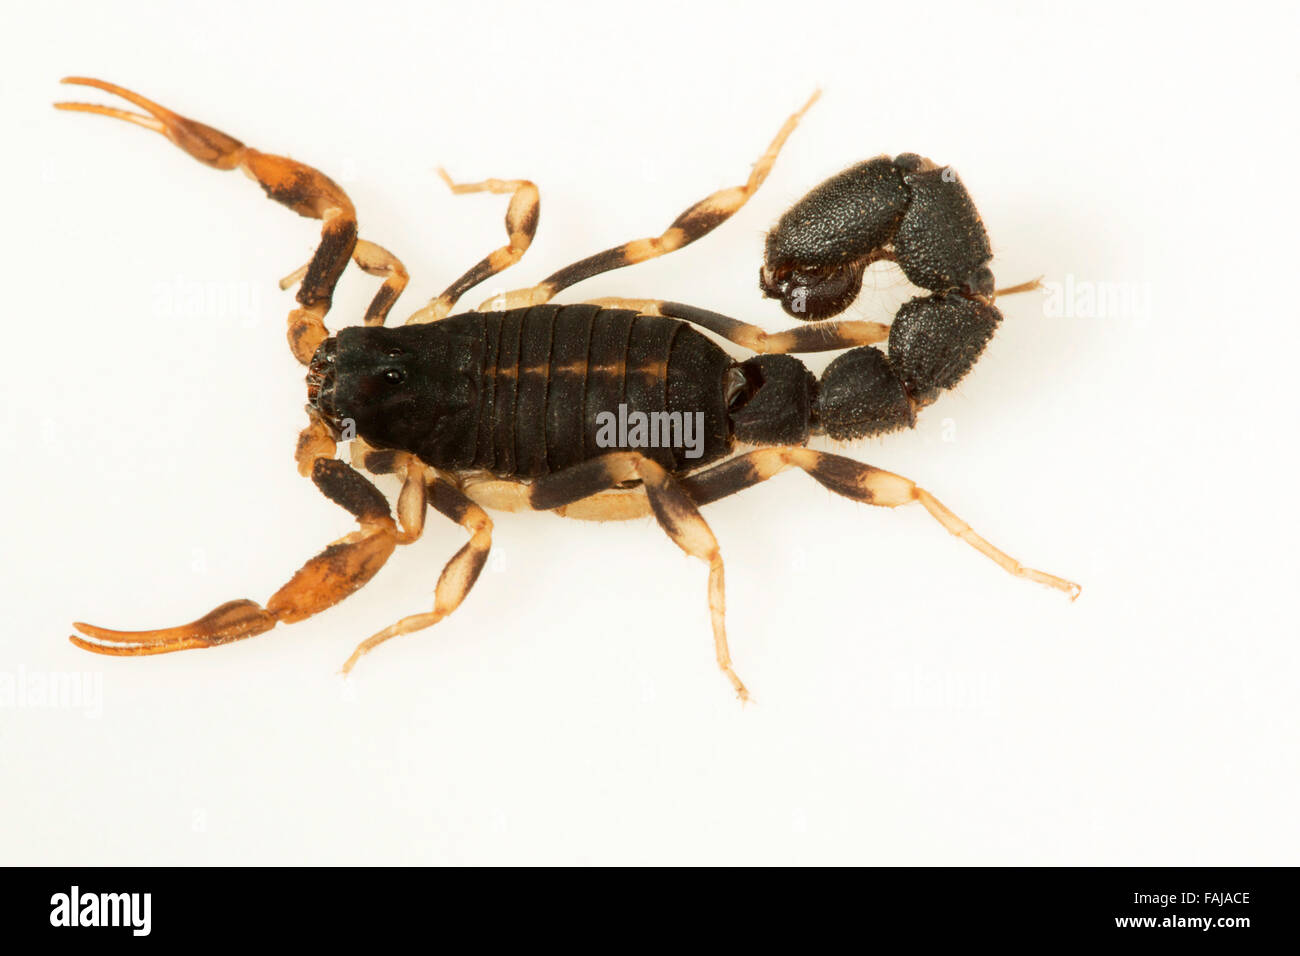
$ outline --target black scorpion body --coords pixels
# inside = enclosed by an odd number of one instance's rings
[[[617,450],[601,440],[601,414],[626,417],[636,413],[682,423],[689,414],[699,440],[692,448],[680,441],[639,448],[672,473],[683,472],[726,456],[734,446],[726,393],[744,378],[731,371],[738,364],[723,350],[684,321],[589,305],[544,306],[458,315],[435,323],[394,328],[349,328],[325,343],[312,366],[318,384],[313,403],[341,430],[351,418],[359,436],[375,447],[410,451],[432,466],[450,470],[481,469],[503,477],[532,479]]]
[[[301,282],[286,330],[292,355],[306,366],[310,422],[299,434],[294,456],[300,472],[355,519],[358,527],[314,555],[264,602],[235,599],[184,625],[140,631],[118,631],[78,622],[72,644],[99,654],[139,656],[222,645],[313,617],[367,584],[397,549],[421,538],[427,512],[436,512],[465,529],[469,539],[442,567],[428,612],[406,615],[355,646],[342,671],[385,641],[435,625],[457,609],[473,587],[491,551],[493,523],[483,508],[548,511],[589,520],[613,520],[651,513],[675,546],[708,566],[708,605],[716,662],[741,700],[749,693],[732,665],[726,630],[724,566],[718,543],[699,509],[793,468],[851,501],[891,508],[914,503],[1009,573],[1078,596],[1077,583],[1028,567],[996,548],[926,490],[906,477],[805,445],[813,434],[852,439],[912,426],[918,410],[969,372],[998,324],[997,295],[1034,288],[1034,283],[997,291],[990,268],[991,247],[976,208],[953,171],[911,153],[856,164],[819,185],[786,213],[767,236],[760,286],[806,325],[772,334],[746,321],[664,300],[615,298],[585,305],[548,305],[558,292],[584,279],[673,252],[705,235],[736,212],[762,183],[787,137],[816,96],[786,121],[743,185],[719,190],[690,206],[659,236],[633,240],[585,258],[499,300],[516,308],[449,315],[466,292],[519,261],[538,225],[540,194],[526,179],[458,183],[442,174],[452,191],[508,193],[507,245],[495,249],[396,329],[384,322],[410,276],[398,256],[360,235],[355,206],[339,184],[309,165],[258,150],[112,83],[73,76],[67,82],[115,93],[140,111],[68,101],[59,108],[106,115],[162,134],[196,160],[221,170],[243,169],[275,201],[322,224],[313,259],[281,283]],[[870,264],[891,259],[924,294],[901,307],[891,325],[863,321],[826,322],[853,304]],[[325,321],[337,282],[350,263],[383,280],[359,326],[330,335]],[[844,350],[818,381],[794,354]],[[397,509],[362,472],[400,476]],[[758,354],[735,360],[700,329]],[[355,468],[337,457],[339,442],[352,440]],[[766,446],[732,456],[737,444]]]
[[[887,352],[869,345],[852,348],[830,364],[819,382],[792,354],[769,354],[738,362],[690,323],[712,327],[699,309],[663,302],[657,315],[594,305],[548,305],[457,315],[435,322],[390,329],[376,326],[346,328],[322,344],[309,365],[309,402],[340,434],[349,426],[373,447],[413,453],[429,465],[451,471],[478,469],[506,478],[536,479],[622,448],[636,448],[672,474],[683,474],[728,456],[737,442],[758,445],[801,445],[814,433],[849,441],[914,426],[917,411],[960,381],[975,364],[1002,318],[995,306],[990,245],[976,208],[956,174],[912,153],[857,164],[823,182],[786,213],[769,234],[760,285],[791,314],[809,321],[837,315],[858,296],[865,267],[881,258],[894,259],[913,282],[930,293],[905,303],[890,326]],[[601,422],[639,416],[665,423],[650,442],[611,441]],[[693,426],[695,442],[683,442],[685,425]]]
[[[916,409],[956,383],[975,362],[1000,318],[994,306],[952,294],[915,300],[896,319],[890,337],[890,356],[870,346],[851,350],[831,364],[820,382],[792,355],[762,355],[740,363],[684,320],[592,305],[545,305],[494,312],[466,313],[421,326],[347,328],[321,345],[308,375],[310,403],[341,433],[349,426],[373,447],[411,452],[430,465],[449,470],[480,469],[505,478],[536,478],[625,447],[637,448],[672,473],[683,474],[728,456],[737,444],[802,444],[815,432],[846,439],[914,425]],[[638,414],[661,426],[653,443],[613,444],[601,433],[611,419],[635,419]]]

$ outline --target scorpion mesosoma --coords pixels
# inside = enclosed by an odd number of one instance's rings
[[[887,507],[917,502],[946,527],[1011,573],[1078,596],[1077,584],[1024,566],[987,542],[932,495],[905,477],[806,445],[814,434],[850,440],[914,425],[916,412],[962,378],[978,358],[1001,318],[993,299],[1034,285],[994,291],[987,235],[966,190],[950,171],[912,154],[863,162],[826,181],[793,207],[769,234],[759,286],[799,320],[821,320],[840,313],[856,298],[868,263],[890,258],[928,295],[907,302],[890,325],[864,321],[814,322],[776,333],[703,309],[661,300],[607,299],[572,305],[550,305],[553,295],[584,279],[675,251],[708,233],[740,209],[762,184],[783,145],[818,94],[788,119],[742,186],[718,191],[687,209],[661,235],[626,243],[570,265],[530,288],[509,292],[468,313],[450,314],[463,294],[521,259],[538,228],[539,191],[529,180],[445,181],[454,192],[508,194],[507,241],[397,328],[384,328],[385,318],[407,283],[407,270],[394,254],[359,236],[355,208],[343,189],[315,168],[258,150],[116,85],[75,76],[63,80],[117,94],[143,112],[66,101],[57,107],[115,117],[160,133],[194,158],[220,170],[242,169],[274,200],[323,225],[312,260],[280,283],[301,283],[287,324],[290,351],[308,370],[308,417],[295,449],[299,471],[357,520],[358,529],[324,548],[264,604],[231,600],[186,626],[124,633],[77,622],[74,645],[100,654],[141,655],[220,645],[310,617],[340,601],[372,579],[397,547],[420,538],[429,506],[463,527],[471,536],[439,576],[432,611],[403,618],[358,645],[343,670],[384,640],[432,626],[461,605],[488,557],[493,526],[484,509],[539,509],[592,521],[652,515],[676,545],[708,566],[708,599],[717,663],[742,700],[749,694],[732,665],[725,632],[723,558],[699,508],[795,467],[847,499]],[[650,416],[695,415],[701,424],[700,446],[691,452],[675,444],[612,448],[601,438],[602,418],[619,406]],[[360,325],[330,335],[324,324],[336,283],[349,262],[383,280]],[[843,350],[819,379],[790,353]],[[395,516],[385,496],[359,469],[401,480]],[[758,354],[736,361],[700,329]],[[339,441],[350,441],[350,464],[336,457]]]

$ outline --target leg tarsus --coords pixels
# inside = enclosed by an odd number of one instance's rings
[[[967,523],[936,499],[926,490],[918,487],[915,491],[917,501],[948,531],[988,557],[1013,576],[1020,577],[1066,593],[1072,602],[1078,598],[1081,592],[1080,585],[1057,576],[1026,566],[991,544],[971,528]]]

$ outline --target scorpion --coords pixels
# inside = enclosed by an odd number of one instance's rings
[[[789,209],[767,235],[759,289],[803,324],[771,334],[748,322],[673,301],[619,298],[553,305],[553,296],[586,278],[677,251],[712,231],[738,211],[762,185],[786,141],[819,93],[788,118],[741,186],[716,191],[680,214],[661,235],[626,242],[565,267],[534,286],[497,295],[473,311],[452,314],[462,295],[521,260],[539,227],[540,193],[525,179],[457,183],[438,169],[452,192],[508,195],[506,242],[395,328],[385,318],[409,281],[399,257],[359,235],[355,206],[338,184],[311,166],[259,150],[121,87],[88,77],[62,80],[117,95],[142,111],[65,101],[55,107],[112,117],[153,130],[208,167],[246,172],[271,199],[322,225],[311,261],[280,282],[283,289],[299,284],[286,329],[290,351],[307,370],[307,416],[294,451],[299,472],[355,519],[358,528],[323,548],[264,603],[236,599],[181,627],[129,632],[77,622],[73,645],[102,655],[146,655],[222,645],[312,617],[364,586],[399,547],[420,538],[429,508],[465,529],[470,540],[444,565],[430,611],[406,616],[360,643],[342,667],[344,674],[379,643],[435,625],[463,603],[489,556],[494,525],[486,511],[543,510],[583,520],[619,520],[651,515],[676,546],[708,566],[708,601],[716,663],[742,701],[750,696],[733,665],[725,631],[724,559],[700,508],[794,468],[852,501],[891,508],[917,502],[942,525],[1010,573],[1078,597],[1078,584],[1025,566],[984,539],[932,494],[909,479],[848,457],[807,447],[814,435],[851,441],[915,426],[917,412],[960,381],[978,360],[1001,320],[995,298],[1037,286],[994,289],[989,239],[968,191],[952,171],[914,154],[870,159],[827,179]],[[891,260],[923,294],[902,305],[890,324],[856,320],[829,321],[857,300],[868,264]],[[621,408],[653,417],[694,416],[700,427],[694,450],[672,442],[614,448],[600,433],[602,419]],[[349,262],[382,281],[360,324],[332,333],[324,325],[335,287]],[[843,349],[818,379],[795,355]],[[395,508],[364,472],[401,481]],[[754,353],[737,360],[705,332]],[[339,443],[349,442],[349,462],[338,458]]]

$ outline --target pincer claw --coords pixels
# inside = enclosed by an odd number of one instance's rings
[[[79,648],[99,654],[119,656],[150,655],[219,645],[264,633],[274,627],[277,621],[272,614],[253,601],[245,599],[227,602],[206,615],[188,624],[170,628],[142,631],[116,631],[76,621],[73,627],[94,640],[88,640],[78,635],[69,635],[69,641]]]

